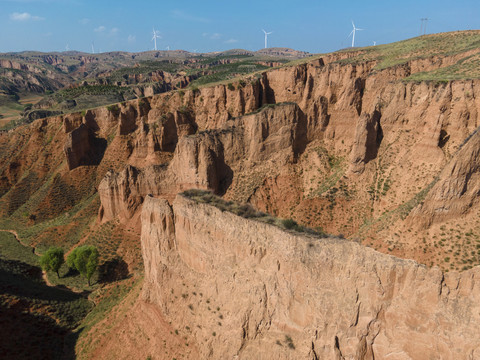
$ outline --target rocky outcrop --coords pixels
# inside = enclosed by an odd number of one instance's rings
[[[10,69],[27,71],[38,74],[42,73],[42,69],[36,67],[30,64],[26,63],[22,63],[15,61],[8,60],[4,59],[0,59],[0,68]]]
[[[365,168],[365,164],[376,157],[383,136],[380,121],[381,116],[380,112],[376,110],[373,114],[364,114],[358,119],[355,134],[355,138],[351,154],[351,158],[350,171],[354,173],[362,173]]]
[[[68,133],[72,131],[81,125],[83,121],[81,114],[75,113],[71,114],[69,114],[64,116],[62,120],[63,120],[63,129],[65,133]]]
[[[413,210],[408,220],[408,224],[413,227],[422,228],[429,227],[432,223],[439,222],[449,219],[454,219],[464,215],[475,205],[480,201],[480,133],[477,129],[469,138],[449,163],[440,174],[435,184],[426,196],[422,204]]]
[[[98,190],[102,204],[99,211],[99,221],[107,221],[117,218],[123,221],[128,221],[133,217],[143,202],[143,198],[148,194],[159,196],[162,192],[162,185],[166,186],[165,167],[157,166],[152,166],[142,170],[136,168],[128,165],[122,172],[116,173],[109,171],[99,185]]]
[[[475,359],[480,357],[480,345],[477,335],[480,331],[480,267],[459,274],[455,272],[444,274],[437,268],[428,269],[410,260],[403,260],[382,254],[353,242],[337,239],[322,239],[284,231],[274,226],[242,218],[209,205],[197,203],[178,195],[171,208],[165,200],[147,197],[142,209],[142,250],[145,266],[144,299],[158,306],[166,319],[180,329],[189,328],[189,341],[198,347],[201,358],[221,359],[232,358],[292,359],[296,358],[319,359]]]
[[[27,111],[24,115],[25,119],[29,122],[33,122],[34,120],[41,119],[48,117],[56,116],[62,114],[62,111],[41,110],[33,110],[31,111]]]
[[[64,147],[64,151],[69,169],[72,170],[79,166],[88,164],[93,151],[93,144],[90,133],[88,128],[85,124],[81,124],[80,126],[69,133],[67,139],[66,143]]]

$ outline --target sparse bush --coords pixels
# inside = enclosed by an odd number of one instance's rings
[[[228,83],[227,88],[229,88],[227,89],[231,91],[235,90],[235,88],[232,83]]]
[[[188,107],[189,106],[183,105],[177,110],[181,113],[184,114],[185,114],[189,112],[190,111]]]
[[[285,342],[286,342],[288,347],[291,349],[295,349],[295,346],[294,346],[292,338],[290,336],[286,335],[285,338]]]
[[[282,221],[282,225],[287,229],[292,229],[299,225],[292,219],[283,219]]]

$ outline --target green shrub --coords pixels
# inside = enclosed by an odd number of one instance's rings
[[[52,271],[56,272],[58,277],[60,277],[58,272],[60,268],[64,262],[64,253],[63,249],[56,247],[50,247],[40,259],[40,264],[43,270],[48,271]]]
[[[282,221],[282,225],[287,229],[293,229],[299,225],[292,219],[283,219]]]
[[[117,116],[118,116],[119,112],[120,114],[120,109],[118,105],[116,104],[111,105],[107,106],[107,110],[113,114]]]
[[[86,245],[77,248],[73,250],[67,258],[67,265],[71,268],[78,271],[81,275],[87,278],[88,284],[90,287],[90,280],[92,276],[97,269],[98,265],[98,258],[99,256],[98,251],[95,246],[90,246]]]
[[[235,88],[232,83],[228,83],[227,88],[231,91],[235,90]]]

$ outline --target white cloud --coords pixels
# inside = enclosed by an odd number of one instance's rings
[[[127,37],[127,41],[130,43],[134,43],[136,40],[136,36],[132,35],[130,35]]]
[[[230,44],[236,43],[239,41],[236,39],[231,38],[231,39],[226,40],[225,43]]]
[[[117,28],[115,27],[110,30],[110,35],[112,35],[112,36],[117,34],[120,30]]]
[[[39,20],[44,20],[44,18],[38,16],[34,16],[29,13],[26,12],[22,13],[15,12],[11,14],[10,15],[10,19],[16,21],[20,21]]]
[[[79,22],[80,24],[85,25],[89,23],[90,21],[90,19],[86,18],[82,18],[84,19],[80,19]]]
[[[181,10],[174,10],[172,11],[171,12],[171,17],[172,17],[179,20],[191,21],[196,22],[209,23],[210,19],[202,17],[195,16],[187,13]]]
[[[104,32],[106,29],[106,27],[102,25],[103,26],[100,26],[94,29],[95,32]]]
[[[219,33],[213,33],[210,37],[210,39],[219,39],[221,36],[221,34]]]

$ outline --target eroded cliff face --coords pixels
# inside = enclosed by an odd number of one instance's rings
[[[480,188],[480,132],[477,131],[469,137],[453,159],[447,165],[442,171],[436,180],[434,185],[425,198],[424,202],[415,208],[408,220],[410,225],[420,228],[424,228],[429,226],[435,222],[441,222],[448,219],[456,219],[468,213],[479,202]]]
[[[229,121],[220,130],[208,130],[192,136],[183,136],[178,139],[172,159],[168,166],[150,166],[143,169],[128,167],[118,175],[110,173],[103,179],[99,186],[99,191],[102,204],[101,215],[102,220],[110,220],[116,218],[131,218],[145,194],[151,194],[172,200],[179,191],[192,188],[207,189],[223,194],[229,189],[235,172],[239,173],[244,169],[251,171],[274,172],[276,167],[292,161],[304,150],[306,131],[305,117],[296,104],[284,104],[265,109],[260,112]],[[141,176],[130,176],[130,174],[141,174]]]
[[[333,55],[321,59],[297,66],[272,70],[251,81],[230,87],[222,85],[191,91],[164,94],[119,105],[117,113],[101,109],[88,111],[83,121],[101,137],[115,137],[105,154],[106,158],[115,157],[141,171],[153,165],[166,166],[168,175],[164,176],[165,169],[158,168],[164,181],[158,184],[153,194],[161,194],[171,201],[177,192],[189,188],[210,189],[232,200],[251,203],[259,209],[283,217],[291,217],[311,227],[322,227],[326,232],[356,237],[386,252],[393,248],[397,256],[412,257],[424,263],[437,263],[447,255],[434,249],[434,241],[426,235],[426,250],[412,250],[416,245],[408,235],[404,220],[409,214],[401,208],[413,202],[416,207],[418,194],[428,190],[447,164],[465,153],[457,153],[461,143],[479,126],[479,81],[457,81],[446,83],[398,81],[413,73],[450,64],[435,58],[375,71],[376,61],[359,64],[340,63]],[[386,214],[393,214],[386,231],[379,235],[386,225],[364,226]],[[104,202],[114,198],[100,194],[103,208],[115,208]],[[463,212],[474,213],[475,201]],[[105,220],[114,218],[116,213],[111,213]],[[113,171],[122,172],[120,164]],[[433,222],[421,222],[427,227]],[[147,194],[141,191],[139,199]],[[101,185],[100,192],[108,189]]]
[[[142,250],[145,266],[145,280],[143,288],[143,299],[158,306],[166,320],[172,322],[198,348],[201,358],[223,359],[232,358],[292,359],[297,358],[324,359],[477,359],[480,355],[478,336],[480,332],[480,267],[461,273],[443,273],[436,267],[429,269],[411,260],[403,260],[382,254],[353,242],[334,238],[321,239],[283,231],[275,226],[242,218],[207,204],[200,204],[178,195],[171,208],[166,200],[146,197],[142,211]]]
[[[14,165],[2,167],[1,182],[4,189],[11,188],[27,168],[44,176],[53,169],[63,175],[86,166],[97,175],[92,186],[98,188],[101,200],[100,219],[107,222],[118,215],[122,221],[139,217],[139,205],[148,192],[172,200],[177,192],[189,188],[210,189],[230,200],[249,202],[259,209],[281,217],[292,218],[310,227],[319,227],[328,232],[357,238],[383,251],[414,258],[428,264],[437,262],[449,255],[434,248],[433,234],[425,235],[427,248],[411,250],[417,245],[406,229],[408,212],[400,209],[427,190],[447,165],[457,157],[462,165],[460,145],[479,125],[479,81],[454,81],[447,83],[399,81],[411,73],[450,65],[453,60],[434,58],[415,61],[381,70],[376,69],[377,62],[351,63],[343,60],[352,54],[337,53],[300,65],[271,70],[230,86],[218,85],[191,91],[172,92],[36,122],[31,127],[43,129],[40,136],[15,131],[0,140],[4,149],[16,148],[12,157],[1,160]],[[56,147],[64,146],[65,167],[56,160],[55,166],[42,170],[44,160],[38,146],[44,148],[46,153],[56,154]],[[159,182],[145,186],[143,175],[134,179],[121,175],[131,165],[139,174],[148,171]],[[391,212],[396,217],[388,221],[385,232],[377,226],[365,230],[365,226]],[[461,212],[463,216],[475,213],[477,196],[473,190],[472,199]],[[417,222],[429,227],[452,218],[447,215],[442,220]],[[413,208],[425,200],[424,207],[428,205],[430,196],[415,202]],[[54,131],[57,122],[63,123],[62,131]],[[114,177],[119,177],[117,185],[108,182]]]

